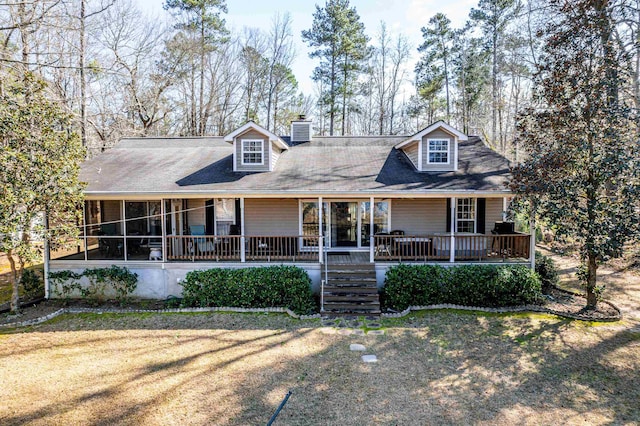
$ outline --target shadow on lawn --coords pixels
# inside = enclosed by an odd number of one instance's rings
[[[2,418],[5,425],[57,419],[72,412],[92,413],[82,423],[94,425],[144,423],[265,424],[288,389],[294,392],[276,424],[458,424],[484,422],[523,422],[527,417],[538,423],[583,422],[595,413],[607,416],[607,422],[624,423],[639,419],[637,372],[614,367],[635,344],[639,336],[624,330],[587,328],[567,320],[538,320],[525,316],[484,316],[436,313],[412,320],[411,326],[388,329],[384,336],[349,336],[330,334],[284,317],[251,318],[250,325],[242,315],[215,315],[223,318],[209,319],[206,332],[197,324],[188,330],[170,326],[168,319],[154,315],[155,329],[150,323],[130,330],[140,341],[127,356],[150,361],[135,369],[113,370],[109,382],[101,388],[91,384],[75,390],[76,398],[51,402],[35,410]],[[112,347],[115,354],[131,337],[119,335],[118,339],[87,339],[68,349],[80,357],[83,350]],[[363,364],[359,353],[349,351],[349,343],[362,343],[379,358],[378,364]],[[146,330],[166,331],[160,341],[144,338]],[[97,321],[88,330],[126,330],[116,327],[109,328]],[[579,333],[588,333],[592,341],[582,342]],[[180,331],[184,336],[177,336],[173,347],[170,336]]]

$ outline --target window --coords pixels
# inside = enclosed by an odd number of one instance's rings
[[[263,140],[241,140],[242,148],[242,165],[264,165],[263,152]]]
[[[476,225],[476,202],[475,198],[461,198],[457,200],[456,221],[456,232],[465,233],[475,233]]]
[[[449,139],[428,139],[428,164],[449,164]]]
[[[235,210],[235,199],[232,198],[228,199],[215,199],[215,231],[216,235],[230,235],[231,231],[231,226],[235,224],[236,215]]]
[[[376,201],[374,204],[374,227],[373,234],[382,233],[389,233],[390,213],[389,202],[385,201]],[[370,202],[360,202],[361,220],[361,246],[366,247],[370,246],[370,235],[371,237],[370,228],[371,227],[370,220]]]

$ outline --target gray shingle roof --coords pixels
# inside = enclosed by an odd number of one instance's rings
[[[87,194],[110,193],[170,193],[181,194],[207,192],[211,193],[260,194],[275,194],[283,192],[318,194],[361,193],[365,194],[393,192],[423,194],[463,191],[506,192],[504,184],[509,176],[509,165],[506,159],[485,146],[478,137],[470,137],[468,142],[459,142],[459,170],[455,172],[417,172],[403,152],[392,147],[407,138],[405,136],[386,136],[382,137],[314,137],[313,141],[293,146],[290,150],[283,152],[272,172],[250,173],[232,172],[232,146],[220,137],[188,138],[152,138],[124,139],[112,149],[83,163],[80,179],[88,183]]]

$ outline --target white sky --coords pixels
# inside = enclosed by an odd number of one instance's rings
[[[411,44],[412,59],[410,78],[413,78],[413,65],[417,59],[417,47],[421,41],[421,27],[427,25],[429,18],[439,12],[446,14],[452,22],[452,26],[461,27],[467,19],[470,9],[477,6],[479,0],[350,0],[350,5],[356,8],[365,26],[365,31],[372,40],[376,36],[381,21],[385,21],[390,35],[395,38],[398,33],[403,33]],[[224,15],[228,28],[239,30],[246,26],[268,30],[273,16],[276,12],[291,14],[294,40],[296,45],[297,55],[292,67],[301,89],[307,95],[313,93],[313,83],[310,77],[314,68],[320,61],[308,58],[309,50],[302,40],[301,31],[311,28],[316,3],[323,8],[325,1],[291,0],[227,0],[228,14]],[[145,11],[153,15],[160,16],[164,13],[162,6],[165,0],[138,0],[140,7]]]

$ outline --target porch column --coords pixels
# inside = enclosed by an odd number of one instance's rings
[[[83,201],[83,217],[82,221],[83,225],[83,231],[84,253],[84,260],[87,261],[88,259],[88,247],[87,243],[88,241],[87,237],[86,214],[86,201]],[[47,219],[47,215],[45,210],[45,231],[47,228],[47,224],[46,226]],[[45,237],[45,244],[47,244],[46,240],[47,240]],[[45,272],[45,277],[46,275],[46,270]],[[45,288],[46,290],[46,285]]]
[[[123,246],[124,262],[128,261],[127,244],[127,233],[126,206],[126,202],[123,198],[122,203],[122,212],[121,217],[122,217],[123,239]]]
[[[450,230],[450,260],[449,258],[450,263],[455,263],[455,234],[454,236],[456,225],[455,215],[456,209],[456,197],[451,197],[450,202],[450,221],[451,225]]]
[[[531,269],[535,271],[535,250],[536,242],[535,219],[535,204],[533,199],[531,199],[530,218],[529,222],[530,244],[530,265]]]
[[[244,197],[240,198],[241,228],[241,243],[240,252],[241,262],[246,262],[245,237],[245,201]]]
[[[502,216],[502,220],[505,221],[506,221],[507,217],[508,203],[508,199],[507,197],[503,197],[503,205],[502,212],[503,210]]]
[[[45,299],[49,300],[50,296],[49,266],[50,255],[49,250],[48,231],[49,227],[47,209],[45,209],[44,216],[44,226],[45,230],[44,235],[43,257],[44,271],[43,270],[44,277],[44,281]],[[86,235],[85,237],[85,261],[87,256]],[[85,221],[85,215],[83,215],[83,225]],[[85,227],[85,235],[86,233],[86,225]]]
[[[161,198],[161,223],[162,245],[162,260],[164,264],[167,260],[167,243],[166,238],[167,240],[166,219],[166,215],[165,200]]]
[[[319,254],[319,261],[322,265],[323,261],[324,248],[323,233],[323,199],[320,195],[318,198],[318,232],[319,238],[318,242]],[[303,232],[304,234],[304,229]]]
[[[375,200],[374,197],[370,197],[370,227],[369,231],[370,239],[370,263],[374,263],[375,261],[374,257],[375,253],[375,249],[374,245],[375,241],[374,234],[374,204]]]

